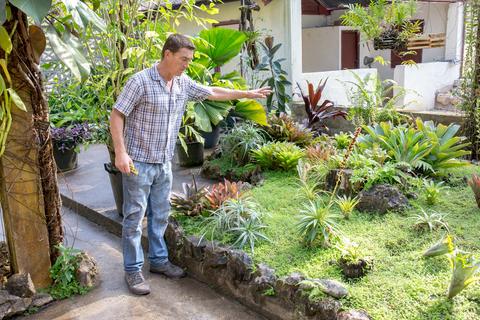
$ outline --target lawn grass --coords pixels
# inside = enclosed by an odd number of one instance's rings
[[[477,166],[455,170],[453,179],[454,185],[443,191],[438,203],[429,208],[422,197],[410,201],[412,207],[404,214],[390,213],[382,216],[377,214],[354,212],[349,220],[340,219],[339,227],[343,235],[360,244],[363,252],[374,259],[374,269],[361,279],[353,281],[343,278],[340,268],[333,263],[340,255],[336,248],[304,247],[295,227],[297,214],[303,205],[299,198],[295,172],[267,172],[264,184],[249,191],[266,215],[265,222],[268,226],[266,234],[271,241],[257,244],[253,258],[256,263],[263,262],[274,268],[279,276],[300,272],[308,277],[336,279],[346,284],[351,294],[341,302],[345,308],[364,309],[375,319],[480,319],[480,284],[473,284],[452,300],[445,298],[451,275],[449,263],[445,256],[423,260],[421,256],[422,252],[444,235],[443,230],[418,232],[412,227],[415,221],[411,217],[419,211],[419,207],[428,208],[448,214],[445,219],[456,239],[457,246],[480,257],[480,210],[476,205],[473,193],[461,177],[480,171]],[[181,219],[187,233],[198,233],[198,219]]]

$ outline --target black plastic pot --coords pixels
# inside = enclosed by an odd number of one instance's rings
[[[104,163],[105,172],[106,170],[109,174],[109,177],[115,202],[117,209],[118,214],[123,217],[123,189],[122,174],[115,166],[110,163]]]
[[[75,169],[78,165],[77,154],[73,148],[68,150],[59,150],[54,143],[53,147],[53,151],[54,157],[57,167],[57,171],[60,172],[64,172],[69,171]]]
[[[200,142],[193,142],[187,143],[187,149],[188,155],[184,150],[180,143],[178,141],[176,146],[177,150],[178,159],[180,166],[185,167],[199,166],[199,165],[203,164],[204,158],[204,145]]]
[[[204,144],[204,148],[208,149],[213,148],[217,145],[219,140],[220,134],[220,126],[218,125],[216,126],[212,126],[212,130],[211,132],[207,132],[201,131],[201,136],[205,139]]]

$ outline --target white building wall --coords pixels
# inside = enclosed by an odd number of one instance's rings
[[[429,63],[423,63],[410,66],[406,65],[396,66],[394,78],[398,85],[406,89],[407,91],[406,95],[399,101],[398,106],[405,106],[405,110],[433,110],[435,105],[436,91],[448,85],[452,85],[455,80],[459,78],[460,72],[460,64],[455,64],[447,62],[431,62]]]
[[[340,34],[339,27],[322,27],[318,28],[310,28],[302,30],[302,49],[303,55],[302,59],[303,69],[302,67],[303,72],[314,72],[338,70],[340,69]]]

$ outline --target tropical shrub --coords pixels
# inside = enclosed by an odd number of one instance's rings
[[[338,261],[339,266],[341,267],[344,275],[348,278],[357,278],[361,277],[367,273],[372,267],[372,261],[369,259],[363,256],[363,254],[358,243],[353,242],[346,238],[345,238],[335,247],[340,251],[341,255]]]
[[[221,139],[220,144],[220,148],[222,155],[241,165],[248,163],[251,159],[251,152],[256,149],[260,148],[266,141],[261,129],[260,129],[251,123],[246,122],[236,126]]]
[[[458,132],[458,125],[450,124],[448,127],[441,124],[435,127],[434,123],[429,121],[424,123],[419,117],[416,121],[416,127],[403,125],[394,127],[391,123],[384,122],[371,126],[364,127],[367,134],[359,138],[359,146],[365,150],[377,145],[387,152],[389,160],[417,171],[421,173],[434,174],[444,169],[468,165],[466,162],[455,159],[470,153],[462,149],[469,144],[461,143],[462,138],[453,136]]]
[[[314,145],[308,146],[305,150],[305,157],[308,161],[313,163],[327,161],[328,159],[336,154],[336,150],[333,146],[316,144]]]
[[[291,117],[284,113],[280,113],[279,115],[271,114],[267,118],[269,126],[264,128],[265,132],[268,134],[268,138],[274,141],[278,141],[291,142],[302,147],[310,144],[313,139],[313,133],[308,129],[300,127]]]
[[[341,132],[343,133],[336,134],[335,133],[334,138],[336,145],[337,149],[346,149],[349,145],[352,138],[350,134]]]
[[[296,226],[299,234],[301,235],[304,241],[307,246],[312,246],[316,240],[319,240],[322,246],[329,246],[332,240],[337,237],[338,232],[337,227],[338,214],[334,213],[330,205],[326,204],[320,199],[316,199],[315,201],[310,201],[304,205],[298,216],[298,221]]]
[[[252,151],[253,157],[256,163],[260,165],[262,168],[275,170],[278,169],[287,171],[296,168],[299,160],[304,157],[304,151],[293,143],[283,142],[271,142],[264,145],[259,149]]]
[[[461,126],[453,123],[447,126],[440,124],[436,125],[431,121],[422,122],[419,118],[416,121],[416,125],[419,130],[423,131],[424,135],[424,139],[429,141],[433,146],[430,152],[425,158],[425,162],[430,165],[434,172],[445,169],[468,165],[468,162],[455,160],[456,159],[470,154],[470,151],[464,150],[470,144],[462,142],[466,139],[463,137],[456,136]]]
[[[79,145],[89,140],[91,137],[90,127],[89,127],[88,123],[79,124],[73,124],[63,127],[56,128],[51,126],[50,130],[52,135],[52,140],[55,147],[59,150],[63,152],[67,150],[76,149],[77,151]]]
[[[399,101],[405,94],[406,90],[398,85],[394,81],[389,79],[381,81],[379,75],[368,74],[362,79],[358,74],[351,72],[352,75],[356,81],[348,81],[344,83],[345,88],[347,93],[350,105],[348,110],[348,118],[353,122],[354,126],[371,125],[375,123],[386,122],[390,122],[394,125],[408,122],[408,117],[400,114],[396,109]],[[393,94],[394,89],[397,91]]]
[[[307,127],[312,129],[314,125],[318,123],[320,126],[325,127],[324,122],[329,119],[337,117],[341,117],[346,118],[347,113],[341,110],[333,110],[333,103],[329,100],[324,100],[322,104],[319,105],[323,90],[325,86],[328,79],[327,79],[322,83],[320,80],[316,89],[314,89],[314,85],[307,81],[308,95],[305,94],[298,83],[297,84],[304,102],[304,107],[307,114],[308,122]]]
[[[276,59],[275,56],[282,44],[273,45],[273,37],[270,36],[265,38],[264,44],[260,42],[261,49],[262,47],[264,54],[261,63],[257,66],[256,70],[269,72],[271,74],[261,83],[260,87],[267,85],[273,90],[273,94],[267,97],[266,105],[268,111],[275,110],[277,114],[282,113],[289,112],[289,103],[291,100],[286,88],[292,84],[288,81],[288,73],[282,69],[282,63],[285,59]]]

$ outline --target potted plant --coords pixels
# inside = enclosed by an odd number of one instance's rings
[[[348,11],[341,17],[343,25],[350,26],[359,29],[365,40],[373,40],[374,50],[391,49],[399,51],[405,51],[408,39],[412,37],[420,31],[420,21],[410,21],[416,11],[417,5],[416,0],[394,0],[390,1],[384,0],[371,0],[369,6],[365,7],[358,3],[347,5]]]
[[[75,124],[63,127],[55,128],[57,127],[51,127],[51,131],[53,143],[53,149],[55,161],[57,165],[58,171],[62,172],[71,170],[77,168],[77,153],[79,150],[79,145],[91,137],[90,129],[87,123]]]
[[[195,115],[192,103],[189,103],[182,119],[182,125],[179,131],[177,145],[177,155],[180,166],[187,167],[195,166],[203,164],[204,158],[204,139],[195,127]]]
[[[346,278],[359,278],[364,276],[372,267],[372,263],[371,259],[362,256],[357,243],[352,242],[348,239],[344,239],[342,244],[335,246],[340,250],[341,254],[340,258],[338,260],[338,264],[342,270],[343,273]]]

